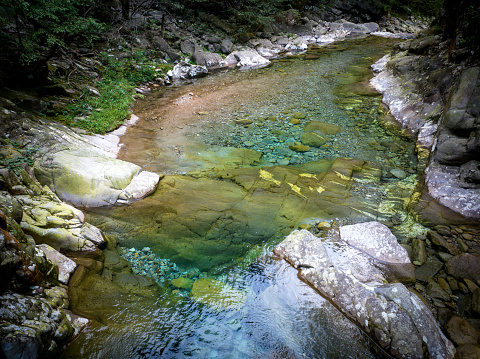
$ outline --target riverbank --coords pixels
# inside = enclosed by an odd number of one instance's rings
[[[139,168],[117,160],[112,160],[112,151],[104,151],[104,141],[93,140],[93,145],[88,143],[93,137],[84,137],[73,134],[60,126],[53,126],[47,122],[45,128],[39,128],[37,124],[23,118],[16,122],[20,118],[18,104],[5,101],[4,120],[13,130],[9,133],[10,145],[8,149],[21,164],[23,158],[27,159],[25,150],[38,146],[42,156],[38,158],[36,175],[41,179],[42,185],[46,184],[55,191],[55,195],[38,185],[32,189],[28,177],[22,172],[21,179],[4,180],[4,189],[15,195],[50,195],[49,200],[38,205],[50,208],[63,205],[60,200],[88,207],[103,204],[123,203],[141,198],[154,191],[160,178]],[[40,241],[47,243],[60,250],[83,249],[92,249],[103,246],[104,239],[98,237],[98,232],[84,221],[82,215],[73,209],[69,209],[73,214],[66,217],[70,223],[60,222],[65,216],[66,209],[43,212],[34,217],[35,211],[27,207],[24,202],[23,207],[24,213],[28,212],[33,219],[24,222],[23,227],[36,241],[36,246]],[[116,253],[115,242],[111,241],[109,250],[102,253],[98,250],[83,253],[71,254],[78,266],[70,285],[73,287],[82,285],[85,289],[85,283],[80,284],[87,272],[91,271],[103,279],[110,280],[117,291],[135,288],[143,295],[147,296],[156,290],[153,281],[131,275],[129,264],[121,260]],[[329,23],[317,23],[317,25],[309,23],[319,36],[306,39],[301,36],[270,38],[269,43],[260,39],[249,39],[251,47],[247,50],[240,48],[240,51],[253,51],[252,47],[256,47],[256,55],[248,54],[250,60],[261,54],[287,55],[289,52],[304,51],[310,42],[327,43],[334,40],[334,36],[344,37],[352,33],[363,34],[372,31],[367,27],[354,26],[349,22]],[[76,248],[71,248],[63,243],[59,243],[57,239],[59,235],[52,228],[65,228],[70,226],[75,230],[79,229],[81,236],[72,237],[78,242],[78,237],[85,242]],[[43,342],[34,341],[33,349],[39,352],[43,350],[54,352],[73,334],[69,329],[64,337],[55,337],[56,341],[47,348]],[[106,190],[98,191],[98,181],[94,188],[78,184],[78,180],[71,181],[71,176],[62,177],[73,172],[83,176],[88,173],[95,176],[82,179],[80,183],[100,180],[106,182]],[[42,332],[45,337],[51,336],[58,332],[58,326],[51,324],[50,331]],[[155,83],[139,88],[139,92],[147,93],[156,87]],[[217,39],[204,40],[196,36],[195,41],[207,41],[206,47],[217,44]],[[32,251],[32,241],[27,239],[23,247],[24,252]],[[156,83],[171,83],[175,78],[173,70],[170,77]],[[119,150],[118,141],[113,137],[114,146],[108,145],[109,149]],[[31,133],[36,140],[24,139],[25,131]],[[21,313],[14,320],[17,324],[24,323]],[[177,21],[171,21],[172,30],[180,28]],[[41,132],[56,133],[55,136],[42,137]],[[190,95],[186,95],[184,103],[177,103],[180,107],[185,106]],[[83,168],[79,166],[78,157],[85,159]],[[197,62],[205,54],[205,50],[197,54]],[[129,186],[134,178],[139,178],[137,185]],[[72,159],[70,167],[63,167],[70,157]],[[125,171],[118,175],[119,165],[124,166]],[[68,308],[68,303],[62,302],[61,310]],[[13,334],[6,342],[19,339]],[[49,143],[54,140],[61,142],[52,147]],[[238,63],[243,64],[239,57],[233,55]],[[25,336],[33,338],[33,333],[28,332]],[[78,296],[71,299],[78,303]],[[13,207],[10,201],[5,207]],[[15,149],[15,145],[18,141],[20,147]],[[10,174],[6,173],[5,177],[13,178]],[[253,62],[242,62],[250,66]],[[18,223],[22,221],[17,214]],[[109,271],[103,271],[104,265]],[[180,65],[190,68],[195,66]],[[17,326],[10,329],[18,330]],[[45,223],[44,218],[50,218]],[[112,276],[112,273],[122,274]],[[27,338],[23,343],[29,343]],[[241,142],[245,145],[246,140]]]

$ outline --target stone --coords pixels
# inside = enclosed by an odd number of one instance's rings
[[[74,205],[84,207],[97,207],[115,204],[123,190],[141,173],[141,168],[131,163],[92,153],[87,150],[78,149],[61,151],[52,154],[49,162],[45,161],[35,168],[35,173],[40,183],[47,186],[63,200]],[[140,195],[144,195],[144,191],[139,191]]]
[[[412,259],[413,264],[417,266],[421,266],[425,263],[427,259],[427,255],[426,251],[425,242],[417,238],[415,238],[412,243]]]
[[[291,124],[295,125],[300,124],[301,121],[298,119],[294,118],[293,117],[290,121]]]
[[[480,314],[480,289],[476,289],[473,291],[472,302],[472,309],[478,314]]]
[[[447,273],[452,276],[458,279],[466,278],[476,283],[480,283],[480,257],[473,255],[469,253],[465,253],[453,257],[447,262],[446,267]]]
[[[231,53],[225,58],[225,62],[232,67],[240,67],[248,69],[257,68],[268,66],[271,62],[257,53],[253,50],[245,50],[243,51],[235,51]]]
[[[196,45],[194,41],[189,39],[185,39],[187,40],[182,41],[180,45],[180,48],[183,54],[192,55],[195,51]]]
[[[170,47],[168,43],[165,39],[160,36],[156,35],[158,36],[153,36],[151,40],[150,41],[151,44],[154,49],[165,52],[170,49]]]
[[[393,169],[391,169],[390,172],[396,178],[401,180],[406,178],[407,177],[407,173],[404,170],[397,168]]]
[[[304,145],[314,147],[319,147],[325,144],[326,142],[325,138],[314,132],[308,132],[301,135],[301,141]]]
[[[237,124],[244,125],[244,126],[249,125],[253,123],[253,120],[249,119],[238,119],[233,121]]]
[[[416,268],[415,271],[415,275],[418,281],[427,282],[433,277],[443,268],[444,264],[441,262],[437,260],[432,260],[434,259],[430,258],[421,266]]]
[[[224,283],[211,278],[201,278],[194,282],[191,292],[191,298],[200,303],[208,306],[217,311],[230,310],[238,310],[244,306],[246,299],[246,295],[240,291],[230,287]]]
[[[366,253],[379,261],[395,264],[410,264],[410,260],[407,252],[399,243],[388,227],[378,222],[367,222],[353,225],[341,226],[340,229],[340,238],[350,245]]]
[[[423,346],[427,347],[430,357],[453,358],[455,351],[454,346],[447,339],[427,306],[401,283],[387,283],[383,280],[388,263],[380,270],[376,265],[381,263],[375,260],[372,265],[372,258],[344,242],[332,232],[322,240],[304,230],[292,232],[273,252],[297,269],[299,278],[315,288],[319,293],[330,301],[345,315],[354,322],[390,355],[400,358],[423,358]],[[380,254],[379,257],[389,257]]]
[[[319,131],[324,134],[327,135],[335,135],[343,131],[342,127],[337,125],[323,122],[319,121],[311,121],[306,124],[304,128],[304,132],[308,132]]]
[[[179,277],[171,280],[171,284],[175,287],[180,289],[191,290],[193,286],[194,282],[192,279],[183,277]]]
[[[471,344],[478,345],[480,344],[480,333],[466,320],[458,316],[454,316],[449,321],[446,326],[446,330],[449,336],[453,342],[457,345]]]
[[[75,262],[62,254],[53,248],[46,244],[42,244],[37,246],[45,255],[47,259],[51,261],[57,265],[59,270],[58,277],[59,281],[64,284],[68,284],[69,279],[71,275],[75,270],[77,266]]]
[[[230,54],[232,51],[233,47],[233,43],[231,40],[227,39],[222,39],[220,46],[221,44],[220,51],[224,54]]]
[[[426,291],[427,289],[427,293],[431,298],[438,299],[444,301],[450,301],[450,295],[443,290],[441,286],[437,283],[433,281],[430,281],[427,286]]]
[[[307,152],[311,150],[312,149],[308,146],[300,144],[290,144],[289,147],[292,150],[296,152]]]
[[[123,190],[119,195],[117,203],[126,204],[131,203],[135,201],[143,198],[149,195],[155,191],[159,182],[162,177],[156,173],[151,172],[147,171],[142,171],[135,176],[132,180]]]
[[[480,346],[479,346],[472,344],[465,344],[456,348],[456,353],[455,358],[458,359],[475,359],[480,358]]]
[[[437,232],[432,230],[431,230],[427,232],[427,238],[431,240],[433,244],[434,244],[439,247],[446,249],[449,253],[453,255],[457,255],[461,253],[460,251],[453,243],[447,242],[447,240]]]
[[[204,66],[197,65],[193,65],[182,61],[178,64],[175,65],[173,69],[168,72],[167,74],[170,78],[174,80],[185,79],[197,78],[202,77],[207,75],[208,71]]]
[[[225,67],[228,65],[224,61],[221,55],[215,53],[203,51],[198,45],[193,54],[193,60],[199,65],[204,67],[208,69],[220,69]]]

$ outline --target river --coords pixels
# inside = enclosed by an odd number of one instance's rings
[[[75,301],[72,310],[93,319],[87,327],[66,349],[65,358],[375,358],[369,342],[359,329],[345,318],[327,301],[296,277],[296,270],[273,256],[271,251],[292,229],[309,228],[321,236],[323,227],[374,220],[386,222],[400,240],[419,228],[402,208],[416,182],[416,159],[413,143],[398,130],[381,104],[381,97],[367,84],[372,75],[369,66],[392,48],[394,40],[368,37],[310,49],[307,53],[274,61],[270,67],[249,71],[230,70],[168,88],[162,88],[138,101],[134,109],[140,120],[121,140],[125,146],[120,158],[165,175],[154,194],[129,206],[96,209],[88,212],[88,220],[103,230],[112,243],[118,242],[117,252],[132,262],[135,273],[153,276],[162,286],[161,290],[131,291],[92,288]],[[185,288],[170,285],[179,276],[188,284]],[[114,272],[109,275],[115,279],[121,275]]]

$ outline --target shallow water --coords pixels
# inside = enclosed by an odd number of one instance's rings
[[[154,296],[124,295],[112,298],[99,305],[94,322],[67,348],[65,358],[363,358],[374,357],[366,340],[359,330],[311,288],[299,281],[293,268],[271,256],[271,249],[290,231],[302,223],[306,225],[324,220],[337,223],[348,223],[385,218],[394,214],[404,216],[399,192],[386,192],[385,184],[402,189],[388,171],[395,169],[413,173],[416,166],[412,143],[394,131],[382,125],[381,99],[364,81],[371,76],[369,65],[389,51],[393,41],[371,37],[310,50],[307,56],[301,55],[276,61],[269,68],[247,71],[227,71],[174,88],[155,92],[138,103],[134,111],[141,119],[121,140],[126,146],[120,158],[136,163],[148,170],[167,174],[154,195],[129,206],[95,210],[88,213],[88,220],[116,239],[123,247],[151,247],[156,256],[170,259],[186,271],[193,267],[200,268],[205,276],[225,284],[224,291],[203,302],[189,298],[188,291],[167,289]],[[321,121],[343,127],[341,133],[325,135],[326,143],[307,152],[293,152],[288,146],[300,141],[304,125],[310,121]],[[241,300],[233,306],[223,305],[228,293],[235,293]],[[250,126],[235,124],[238,119],[252,119]],[[292,117],[299,117],[299,125],[292,124]],[[334,160],[339,157],[349,157],[357,160]],[[87,294],[82,303],[87,307],[89,299]]]

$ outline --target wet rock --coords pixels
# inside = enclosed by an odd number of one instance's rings
[[[441,262],[430,257],[422,266],[418,267],[415,269],[415,273],[417,280],[424,282],[427,282],[433,277],[443,268],[444,264]]]
[[[454,354],[454,347],[444,336],[430,311],[420,299],[400,283],[386,284],[379,279],[384,275],[366,255],[345,243],[341,244],[333,234],[322,241],[305,230],[292,232],[273,252],[286,260],[299,271],[299,277],[311,285],[332,302],[349,318],[355,322],[386,351],[396,357],[423,358],[423,345],[427,346],[430,356],[452,358]],[[391,264],[386,262],[387,267]]]
[[[226,284],[211,278],[203,278],[197,280],[193,285],[191,292],[191,298],[196,301],[212,308],[218,311],[229,310],[237,310],[244,306],[246,299],[246,295],[240,291],[232,288],[227,285]]]
[[[453,257],[447,262],[446,267],[447,273],[458,279],[464,278],[474,281],[472,282],[480,283],[480,257],[467,253],[459,255]]]
[[[478,314],[480,314],[480,289],[476,289],[473,291],[472,302],[472,309]]]
[[[311,121],[306,124],[304,128],[304,132],[308,132],[319,131],[324,134],[327,135],[335,135],[343,131],[342,127],[337,125],[323,122],[319,121]]]
[[[461,253],[459,249],[452,243],[448,242],[445,238],[438,233],[438,232],[431,230],[427,232],[427,238],[431,240],[433,244],[434,244],[439,247],[446,249],[451,255],[457,255]]]
[[[312,149],[308,146],[300,144],[293,144],[289,145],[289,147],[290,149],[296,152],[307,152],[311,150]]]
[[[304,145],[314,147],[319,147],[325,144],[326,142],[325,138],[314,132],[308,132],[301,135],[301,141]]]
[[[230,54],[224,59],[227,64],[232,67],[253,68],[259,68],[267,66],[270,64],[270,61],[266,59],[253,50],[245,50],[243,51],[235,51]]]
[[[455,358],[458,359],[475,359],[480,358],[480,346],[479,346],[472,344],[466,344],[460,346],[456,348],[456,353]]]
[[[450,299],[450,295],[445,291],[442,288],[439,284],[433,281],[430,281],[427,286],[426,291],[427,289],[427,293],[431,298],[438,299],[444,301],[449,301]]]
[[[446,326],[446,330],[449,336],[456,345],[470,344],[479,345],[480,343],[480,333],[466,320],[458,316],[454,316],[449,321]]]
[[[415,238],[412,243],[412,259],[413,264],[417,266],[421,266],[426,262],[427,256],[425,244],[425,242],[417,238]]]
[[[183,277],[179,277],[171,280],[171,284],[175,287],[181,289],[191,290],[193,286],[194,282],[192,279]]]
[[[10,217],[18,223],[20,223],[22,219],[23,213],[22,205],[18,201],[15,197],[11,195],[6,191],[0,191],[0,208],[6,216]]]
[[[50,246],[45,244],[40,244],[42,245],[38,245],[38,248],[45,253],[46,258],[51,261],[57,265],[59,269],[58,280],[64,284],[68,284],[69,279],[71,274],[73,273],[77,266],[77,264],[72,260],[60,253]]]

